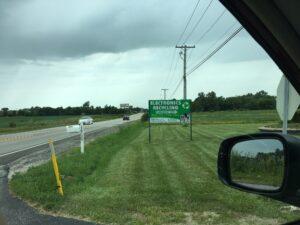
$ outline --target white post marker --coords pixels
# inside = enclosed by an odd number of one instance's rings
[[[289,122],[287,121],[292,119],[300,103],[300,97],[298,93],[295,89],[290,83],[284,75],[283,75],[281,79],[277,89],[276,108],[278,113],[280,117],[283,122],[283,127],[282,132],[283,134],[287,134],[288,123]]]
[[[80,140],[81,152],[83,155],[84,151],[84,126],[82,122],[78,125],[74,125],[66,126],[66,131],[69,133],[75,133],[80,134]]]
[[[84,127],[83,123],[80,123],[81,131],[80,129],[81,133],[80,131],[81,143],[81,152],[83,155],[84,151]]]

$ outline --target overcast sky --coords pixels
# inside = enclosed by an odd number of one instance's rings
[[[128,103],[146,108],[147,100],[161,98],[161,88],[169,88],[168,97],[173,93],[182,74],[182,61],[179,57],[179,51],[174,48],[198,0],[183,1],[179,0],[111,0],[107,1],[101,0],[21,0],[0,0],[0,107],[19,108],[35,106],[77,106],[88,100],[95,106],[109,104],[117,106],[121,103]],[[212,58],[188,77],[188,97],[194,99],[199,92],[215,91],[217,95],[230,96],[258,91],[263,89],[274,95],[282,73],[259,45],[243,30]],[[197,27],[191,32],[211,0],[201,0],[191,21],[180,43],[195,44],[196,48],[188,51],[188,70],[201,61],[202,58],[240,26],[236,20],[227,10],[213,28],[204,36],[205,32],[225,9],[217,0],[213,1]],[[172,97],[182,98],[182,84]]]

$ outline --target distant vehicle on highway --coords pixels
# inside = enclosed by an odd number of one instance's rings
[[[83,125],[90,125],[94,123],[93,120],[93,118],[89,116],[83,116],[83,117],[79,119],[79,124],[83,123]]]
[[[124,121],[127,120],[129,121],[130,119],[128,115],[124,115],[123,118]]]

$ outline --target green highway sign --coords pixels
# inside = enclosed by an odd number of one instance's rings
[[[149,113],[150,123],[173,123],[188,122],[189,120],[189,115],[191,111],[191,100],[149,100]]]

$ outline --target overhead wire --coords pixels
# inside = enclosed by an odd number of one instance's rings
[[[172,81],[168,82],[170,79],[171,81],[172,74],[174,69],[175,70],[177,66],[179,59],[178,61],[178,58],[174,66],[174,61],[176,53],[176,49],[174,49],[172,57],[171,63],[168,74],[165,81],[163,86],[165,86],[171,82]],[[198,0],[194,7],[192,12],[185,26],[176,43],[177,46],[183,37],[194,15],[198,7],[201,0]]]
[[[214,0],[211,0],[198,20],[194,26],[191,31],[187,36],[184,41],[184,45],[187,42],[202,20],[211,6]],[[192,70],[187,73],[187,75],[189,75],[202,65],[204,63],[218,51],[230,40],[236,35],[235,33],[231,39],[229,36],[229,40],[224,42],[216,49],[203,60],[198,64],[191,69]],[[198,44],[214,27],[220,20],[224,15],[226,11],[226,9],[224,9],[211,25],[206,30],[200,37],[197,41],[196,44]],[[178,44],[182,37],[183,37],[192,18],[200,1],[198,1],[189,19],[187,24],[184,29],[184,31],[182,32],[178,42],[176,43]],[[179,87],[183,80],[182,77],[178,82],[178,83],[171,96],[173,96],[177,91]],[[225,32],[225,33],[221,38],[231,30],[233,26]],[[189,55],[187,60],[189,60],[191,56],[192,51]],[[239,31],[237,33],[241,31],[239,29]],[[216,43],[219,41],[218,39]]]
[[[192,12],[191,16],[190,16],[186,25],[177,42],[176,44],[177,46],[183,37],[185,32],[186,32],[187,28],[191,21],[193,16],[194,16],[196,10],[200,2],[200,0],[198,0]]]
[[[167,76],[164,83],[163,87],[166,87],[166,83],[167,84],[171,74],[173,70],[173,66],[175,58],[176,53],[176,49],[174,49],[172,56],[171,63],[168,71]]]
[[[208,34],[219,21],[224,15],[226,11],[226,9],[224,9],[221,13],[216,19],[204,33],[203,31],[203,33],[195,44],[196,45]],[[192,52],[194,51],[191,51],[187,59],[187,61],[189,61],[192,55]]]
[[[180,57],[177,57],[177,60],[176,60],[171,74],[173,74],[174,77],[174,75],[176,70],[179,60]],[[172,79],[169,79],[168,82],[167,81],[165,86],[169,86],[170,85],[171,87],[171,84],[175,83],[171,81],[174,81]],[[173,76],[169,77],[171,78]]]
[[[218,22],[224,15],[226,11],[226,9],[224,9],[221,13],[211,25],[201,36],[196,42],[195,45],[196,45],[207,35]]]
[[[204,11],[194,26],[191,31],[185,39],[184,43],[184,45],[196,29],[197,27],[200,23],[206,14],[211,5],[214,0],[211,0],[207,6],[204,10]],[[178,83],[176,87],[171,96],[173,96],[175,94],[183,80],[182,78],[181,78]],[[190,23],[190,20],[189,21]]]
[[[176,87],[172,93],[171,96],[171,99],[177,91],[179,87],[183,80],[183,78],[180,78],[180,79]]]
[[[196,65],[188,72],[187,72],[186,76],[188,76],[196,70],[207,61],[221,49],[233,38],[244,28],[241,26],[233,32],[229,37],[216,48],[207,56]]]
[[[216,41],[206,49],[206,51],[202,54],[201,55],[199,58],[201,58],[205,56],[209,50],[211,50],[220,40],[224,39],[224,38],[232,29],[237,23],[236,21],[235,23],[234,23],[227,29],[226,30],[217,40],[216,38]]]
[[[200,17],[194,26],[191,31],[185,39],[184,41],[184,45],[186,43],[196,29],[206,14],[211,5],[214,0],[211,0]]]

